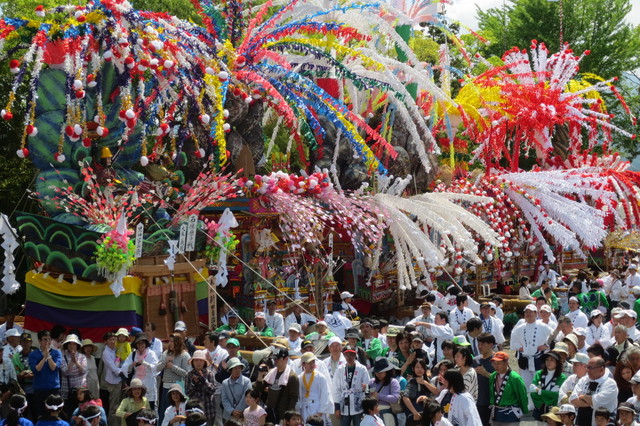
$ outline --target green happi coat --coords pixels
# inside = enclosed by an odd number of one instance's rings
[[[509,372],[509,378],[506,384],[500,401],[496,406],[505,407],[518,407],[522,410],[524,414],[528,414],[528,399],[527,390],[524,381],[520,375],[511,369]],[[490,405],[495,405],[496,393],[495,384],[497,372],[493,372],[490,376],[489,380],[490,388]]]

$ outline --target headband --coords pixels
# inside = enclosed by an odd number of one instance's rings
[[[85,424],[90,424],[90,421],[93,419],[101,416],[101,412],[99,412],[91,416],[86,417],[82,416],[78,416],[84,421]]]
[[[45,408],[48,410],[55,411],[59,411],[64,406],[64,402],[60,403],[62,404],[56,405],[51,405],[45,404]]]
[[[146,423],[150,424],[155,425],[157,421],[157,418],[151,419],[149,419],[145,417],[140,417],[140,416],[136,418],[136,420],[145,422]]]
[[[26,408],[27,408],[28,404],[27,400],[25,399],[23,406],[15,409],[15,410],[18,414],[22,414]]]
[[[197,407],[193,407],[195,408],[192,408],[184,411],[187,413],[198,413],[205,414],[204,411]]]

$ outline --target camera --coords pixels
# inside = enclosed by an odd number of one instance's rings
[[[268,368],[267,366],[263,366],[259,368],[259,372],[268,372]]]

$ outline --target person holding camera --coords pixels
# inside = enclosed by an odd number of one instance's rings
[[[289,363],[289,350],[282,348],[275,354],[275,367],[267,372],[260,371],[257,381],[253,385],[258,392],[263,393],[268,389],[266,406],[268,415],[267,420],[274,423],[278,423],[284,416],[286,412],[295,409],[299,398],[299,380],[293,369]]]

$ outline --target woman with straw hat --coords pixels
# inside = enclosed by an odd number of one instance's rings
[[[87,360],[84,354],[80,353],[81,342],[76,334],[69,334],[63,344],[61,371],[61,394],[66,403],[65,410],[68,410],[69,415],[75,409],[75,395],[72,395],[77,388],[87,387]],[[73,405],[69,402],[74,399]]]
[[[149,402],[145,395],[146,393],[146,388],[143,382],[137,378],[133,378],[126,392],[127,397],[123,399],[116,411],[116,416],[121,419],[121,426],[135,426],[137,423],[136,416],[139,411],[150,408]]]
[[[92,340],[87,338],[82,340],[82,344],[81,351],[85,355],[87,362],[87,387],[93,395],[100,395],[98,372],[97,371],[97,366],[94,355],[97,352],[98,348],[93,342]]]

